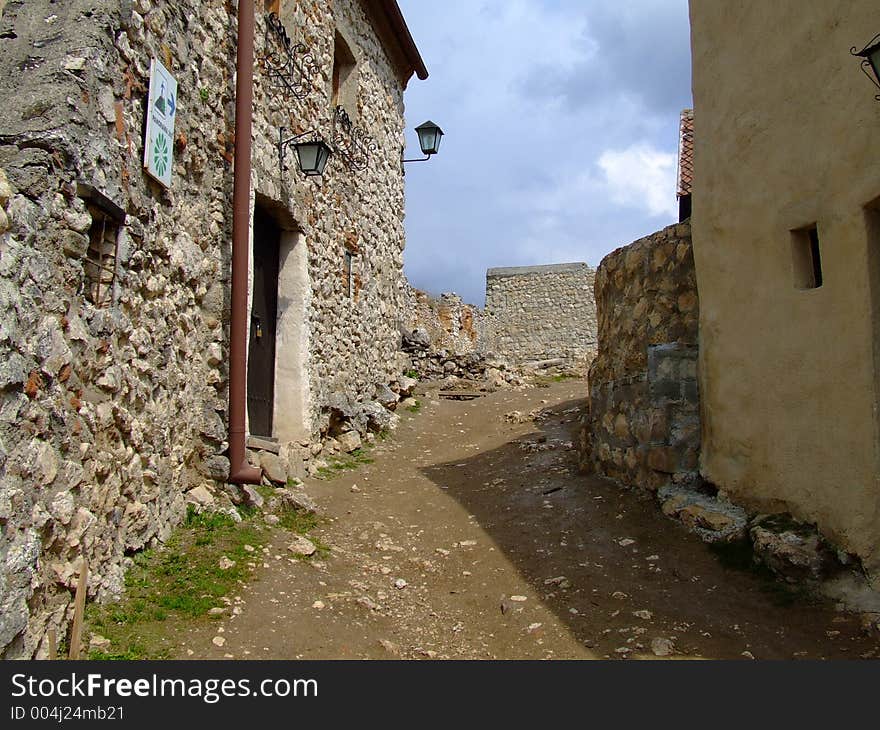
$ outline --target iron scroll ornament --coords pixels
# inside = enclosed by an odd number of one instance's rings
[[[877,47],[880,43],[880,34],[877,34],[863,49],[859,50],[856,46],[851,47],[850,51],[851,55],[861,58],[860,66],[862,71],[879,90],[880,88],[880,83],[872,71],[876,72],[871,63],[868,57],[869,53]],[[880,94],[875,95],[875,100],[880,101]]]
[[[371,155],[377,151],[379,146],[377,141],[363,130],[353,124],[348,114],[343,107],[337,105],[334,116],[333,145],[337,154],[343,159],[352,171],[362,171],[368,167]]]
[[[301,43],[293,43],[289,37],[285,28],[277,14],[271,12],[267,17],[266,23],[264,51],[262,60],[267,77],[274,86],[285,89],[297,99],[304,99],[312,89],[311,79],[320,72],[320,67],[309,48]]]

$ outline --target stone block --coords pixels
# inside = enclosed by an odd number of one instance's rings
[[[288,464],[277,454],[270,451],[261,451],[259,454],[259,465],[262,470],[264,476],[271,482],[275,484],[286,484],[288,476]]]
[[[355,431],[350,431],[340,435],[338,439],[340,450],[346,453],[350,453],[358,449],[362,446],[362,441],[360,435]]]

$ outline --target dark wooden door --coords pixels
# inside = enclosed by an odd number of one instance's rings
[[[257,207],[254,218],[253,255],[254,264],[252,302],[247,375],[247,398],[250,434],[257,436],[271,437],[273,429],[274,387],[279,259],[280,231],[273,219]]]

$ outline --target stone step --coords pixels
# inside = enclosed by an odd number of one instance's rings
[[[260,437],[249,435],[247,439],[247,448],[259,451],[268,451],[277,455],[280,453],[280,443],[274,438]]]

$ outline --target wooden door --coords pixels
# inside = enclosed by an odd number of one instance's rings
[[[250,434],[270,438],[273,434],[274,393],[279,262],[280,231],[274,220],[258,207],[254,216],[253,255],[254,268],[247,376],[247,399]]]

